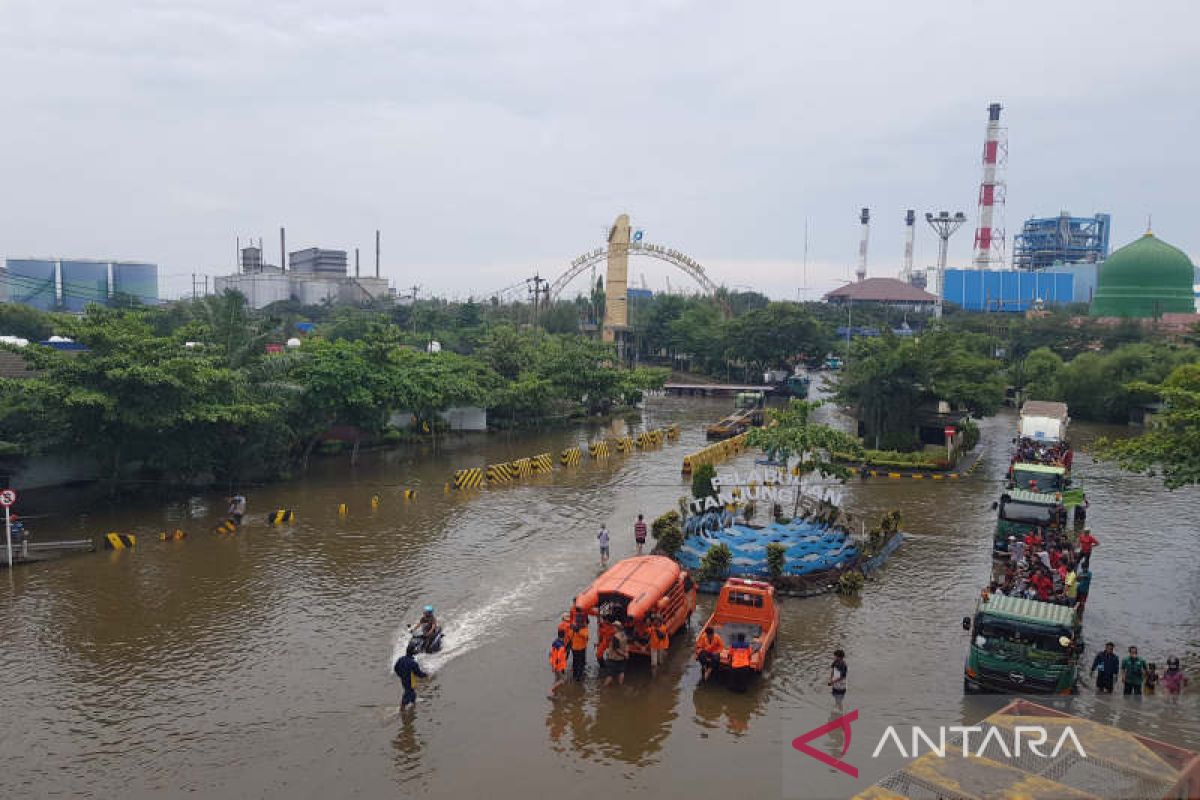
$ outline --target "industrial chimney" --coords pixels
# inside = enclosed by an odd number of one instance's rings
[[[907,282],[911,281],[913,268],[914,252],[915,222],[915,210],[907,209],[905,217],[905,239],[904,254],[902,270],[902,279]]]
[[[867,272],[867,260],[869,233],[869,218],[870,220],[869,208],[862,208],[860,213],[861,231],[861,238],[859,252],[859,264],[856,274],[857,280],[861,281],[865,280]]]
[[[978,224],[974,245],[976,254],[974,262],[975,268],[983,270],[1003,263],[1004,231],[996,227],[997,205],[1002,210],[1005,199],[1005,185],[1002,178],[1002,172],[1007,160],[1006,132],[1000,125],[1001,104],[993,103],[988,106],[988,116],[982,160],[983,173],[980,187]]]

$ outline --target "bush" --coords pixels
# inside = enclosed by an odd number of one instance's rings
[[[852,571],[842,574],[838,580],[837,593],[844,595],[857,595],[861,590],[865,582],[864,576],[859,571]]]
[[[674,557],[683,544],[684,536],[682,529],[677,524],[675,526],[665,529],[657,536],[657,548],[665,555],[669,557]]]
[[[753,518],[757,509],[756,504],[752,501],[747,501],[743,508],[743,513],[742,511],[743,518],[746,522],[750,522]]]
[[[701,499],[716,495],[712,483],[712,479],[716,477],[716,471],[714,466],[710,464],[703,464],[696,468],[693,473],[692,482],[692,493],[694,498]]]
[[[777,542],[772,542],[767,545],[766,550],[766,560],[769,573],[772,578],[778,579],[783,573],[786,563],[786,546]]]
[[[701,563],[700,577],[702,581],[719,581],[728,576],[732,562],[732,553],[726,544],[719,543],[709,548],[703,557]]]
[[[980,431],[978,426],[972,419],[968,418],[963,420],[960,426],[963,434],[961,448],[964,452],[974,449],[977,445],[980,439]]]
[[[661,538],[663,532],[671,528],[680,528],[681,518],[679,513],[673,510],[665,513],[653,521],[651,528],[651,534],[657,540]]]

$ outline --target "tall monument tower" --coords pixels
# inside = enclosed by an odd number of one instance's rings
[[[628,329],[627,287],[628,281],[628,256],[631,239],[631,228],[628,214],[620,214],[610,230],[608,238],[605,315],[601,339],[606,342],[618,341],[621,334]]]

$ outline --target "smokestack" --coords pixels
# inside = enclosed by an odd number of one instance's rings
[[[870,217],[869,208],[861,208],[860,219],[862,229],[859,253],[859,265],[856,272],[857,280],[861,281],[865,280],[867,272],[867,260],[869,233],[869,221]]]
[[[375,277],[380,278],[380,232],[378,228],[375,233]]]
[[[1003,261],[1004,231],[995,227],[998,207],[1005,203],[1005,186],[1001,174],[1006,162],[1007,147],[1004,141],[1005,131],[1000,127],[1001,104],[993,103],[988,106],[988,117],[982,161],[983,171],[980,188],[978,226],[975,237],[975,265],[977,269],[986,269]]]
[[[354,274],[357,279],[360,275],[359,264],[360,264],[359,253],[359,249],[357,246],[355,249],[355,262],[354,260],[355,269]]]
[[[242,273],[242,259],[240,243],[240,235],[236,239],[236,258],[235,263],[237,272]]]
[[[285,228],[281,226],[280,231],[280,250],[281,254],[280,259],[280,266],[281,272],[287,272],[286,251],[286,241]]]
[[[905,220],[905,243],[902,276],[906,281],[910,280],[913,268],[914,250],[915,224],[915,210],[910,209],[906,211]]]

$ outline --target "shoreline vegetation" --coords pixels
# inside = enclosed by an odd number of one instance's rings
[[[1200,476],[1194,403],[1200,329],[1170,336],[1146,324],[1101,325],[1068,309],[1022,316],[969,314],[951,308],[941,321],[886,307],[854,307],[855,331],[838,335],[847,319],[841,308],[821,303],[773,302],[759,293],[720,289],[715,297],[671,295],[630,298],[628,333],[620,350],[595,338],[604,310],[603,284],[576,298],[545,303],[431,299],[402,303],[386,298],[369,307],[302,306],[289,300],[255,311],[235,292],[149,307],[90,307],[81,315],[45,312],[0,302],[0,334],[30,339],[31,345],[0,344],[23,374],[0,378],[0,478],[12,479],[30,459],[56,454],[95,462],[111,485],[137,480],[189,486],[227,486],[285,478],[303,471],[315,453],[349,449],[352,463],[363,448],[440,440],[447,428],[438,412],[461,406],[485,407],[489,430],[516,430],[620,413],[663,385],[669,375],[690,373],[714,380],[761,380],[765,371],[821,366],[832,352],[845,361],[830,377],[832,400],[857,419],[857,437],[834,448],[828,461],[839,468],[864,463],[885,468],[936,469],[942,465],[929,431],[989,416],[1014,399],[1067,401],[1077,418],[1105,422],[1159,419],[1154,435],[1127,446],[1103,442],[1096,452],[1138,472],[1167,475],[1170,487],[1195,483]],[[53,335],[72,339],[71,349],[35,344]],[[784,439],[765,447],[778,452],[798,443]]]

